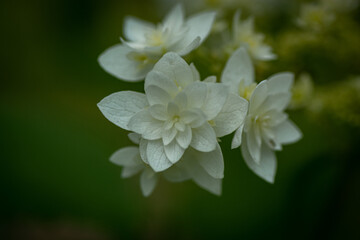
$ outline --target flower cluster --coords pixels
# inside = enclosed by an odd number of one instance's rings
[[[136,81],[144,79],[144,93],[129,91],[122,91],[111,94],[99,102],[98,106],[105,117],[121,128],[131,132],[128,136],[132,142],[139,145],[122,148],[113,154],[110,161],[123,167],[122,177],[126,178],[141,172],[140,183],[143,194],[147,196],[151,194],[160,176],[172,182],[179,182],[191,179],[199,186],[217,195],[221,195],[221,185],[224,174],[224,160],[218,139],[235,132],[232,143],[232,148],[241,148],[242,155],[249,168],[268,182],[273,182],[276,170],[276,158],[274,152],[282,149],[282,145],[294,142],[301,138],[301,133],[284,112],[290,101],[293,78],[292,73],[282,73],[274,75],[258,84],[254,81],[254,69],[250,56],[256,59],[269,60],[273,58],[270,48],[261,46],[262,34],[255,38],[259,52],[252,51],[249,43],[233,52],[222,73],[220,81],[213,75],[202,80],[198,71],[193,63],[188,64],[182,57],[200,45],[209,34],[215,18],[215,12],[204,12],[185,20],[182,5],[177,5],[165,18],[162,24],[155,25],[133,18],[126,18],[124,28],[124,33],[127,40],[105,51],[99,58],[100,65],[109,73],[123,80]],[[252,31],[252,23],[248,22],[245,27],[236,27],[236,36],[245,36]],[[238,22],[238,14],[234,19]]]

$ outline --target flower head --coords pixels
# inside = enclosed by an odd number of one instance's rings
[[[143,161],[151,166],[155,172],[160,172],[169,168],[180,160],[187,149],[191,148],[199,152],[206,153],[213,152],[218,147],[217,138],[231,133],[242,125],[247,111],[247,102],[242,98],[229,92],[228,87],[222,84],[210,82],[212,77],[202,81],[194,65],[188,65],[177,53],[166,53],[147,76],[145,82],[145,94],[127,91],[115,93],[102,100],[98,105],[103,114],[111,121],[124,129],[132,131],[141,136],[140,147],[140,154]],[[213,176],[222,177],[222,171],[220,167]],[[222,158],[217,161],[223,162]]]
[[[250,59],[244,48],[239,48],[231,57],[227,63],[222,76],[222,82],[230,86],[233,91],[238,91],[241,96],[245,91],[249,104],[249,109],[245,121],[244,128],[239,128],[235,133],[232,144],[232,148],[239,147],[241,143],[242,154],[246,163],[255,173],[269,182],[273,182],[276,169],[276,158],[273,151],[282,149],[282,145],[298,141],[302,136],[300,131],[288,118],[284,111],[291,99],[291,87],[293,83],[293,75],[290,73],[280,73],[272,76],[267,80],[262,81],[257,86],[254,82],[254,74]]]
[[[242,47],[246,48],[250,55],[254,60],[266,61],[276,59],[276,55],[272,53],[271,47],[265,44],[264,41],[265,36],[263,34],[255,32],[254,27],[254,18],[251,17],[243,21],[240,21],[240,11],[237,11],[234,16],[233,20],[232,31],[232,39],[229,48],[232,52],[238,48]]]
[[[125,19],[124,30],[125,40],[121,39],[123,43],[113,46],[100,55],[99,60],[100,65],[108,72],[118,78],[129,81],[136,81],[144,79],[146,75],[160,58],[167,52],[175,52],[182,56],[187,54],[200,45],[205,40],[209,33],[213,22],[215,18],[215,12],[204,12],[185,19],[182,5],[177,5],[165,18],[163,22],[156,25],[133,17],[129,17]]]

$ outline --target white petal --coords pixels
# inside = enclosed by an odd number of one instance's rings
[[[205,153],[196,151],[196,155],[200,165],[204,168],[207,173],[214,178],[223,178],[224,176],[224,165],[223,156],[219,144],[217,144],[216,148],[214,151]]]
[[[208,152],[212,151],[216,148],[217,142],[216,135],[212,127],[206,122],[201,126],[197,128],[193,128],[192,131],[192,140],[190,145],[197,150],[203,152]]]
[[[217,81],[217,80],[216,76],[210,76],[208,77],[203,80],[203,82],[216,83]]]
[[[134,50],[129,47],[125,45],[118,44],[107,49],[99,56],[98,61],[100,65],[105,71],[114,76],[123,80],[132,82],[139,81],[145,78],[146,74],[152,69],[153,65],[151,62],[147,63],[137,61],[128,57],[128,55],[134,51]]]
[[[206,99],[207,93],[207,87],[206,83],[202,82],[194,82],[186,87],[183,91],[186,94],[189,106],[190,106],[193,108],[201,108],[204,104]]]
[[[181,56],[187,55],[188,54],[193,50],[197,48],[201,43],[201,39],[202,38],[198,37],[196,38],[186,46],[178,45],[173,51],[177,53]],[[196,80],[198,79],[193,79]]]
[[[179,92],[174,99],[173,102],[179,107],[180,111],[183,109],[187,109],[188,104],[187,95],[182,91],[183,92]]]
[[[150,105],[159,104],[166,104],[171,100],[171,96],[164,90],[163,89],[153,85],[149,85],[145,90],[148,101]]]
[[[168,118],[166,106],[161,104],[156,104],[149,107],[149,111],[152,117],[158,120],[164,121]]]
[[[253,65],[249,56],[245,48],[241,47],[234,52],[227,62],[221,76],[221,82],[229,85],[233,88],[234,92],[238,90],[239,83],[243,80],[245,84],[245,86],[249,85],[254,82],[254,70]]]
[[[110,160],[113,163],[120,166],[134,166],[141,165],[141,161],[136,161],[139,160],[135,157],[139,154],[139,148],[134,146],[128,146],[130,147],[125,147],[120,149],[111,155]]]
[[[128,178],[132,176],[133,176],[139,172],[144,169],[144,164],[142,164],[140,165],[128,167],[127,166],[122,169],[121,176],[123,178]]]
[[[172,164],[166,156],[163,144],[161,140],[156,140],[152,141],[148,141],[147,148],[147,159],[149,163],[149,164],[155,172],[158,172],[163,171],[170,167]]]
[[[168,145],[169,143],[173,141],[173,140],[177,134],[178,133],[176,129],[176,128],[172,127],[174,128],[172,128],[168,130],[163,130],[162,137],[163,143],[164,145]]]
[[[185,124],[189,124],[192,128],[196,128],[201,126],[206,121],[206,117],[202,112],[200,109],[193,109],[189,110],[186,110],[181,112],[180,115],[181,119]]]
[[[194,81],[192,71],[188,64],[177,54],[173,52],[169,52],[164,55],[154,66],[154,70],[160,72],[164,74],[170,79],[180,88],[184,89],[186,86]]]
[[[258,84],[255,89],[252,95],[251,94],[249,109],[249,113],[251,114],[255,113],[262,104],[263,104],[266,99],[268,95],[267,90],[267,80],[264,80]]]
[[[177,93],[178,92],[178,88],[173,80],[172,80],[167,76],[164,73],[153,70],[147,74],[145,81],[145,90],[148,86],[152,85],[156,86],[162,89],[167,92],[170,96],[174,97]]]
[[[220,195],[221,193],[221,186],[222,180],[217,178],[214,178],[207,173],[204,169],[205,168],[201,167],[196,158],[196,154],[194,154],[194,150],[190,150],[185,153],[185,154],[182,161],[180,162],[182,167],[184,167],[191,177],[196,184],[201,187],[216,195]]]
[[[187,149],[191,142],[192,138],[192,132],[190,126],[186,126],[184,131],[182,132],[178,132],[178,134],[176,136],[176,140],[180,146],[184,149]]]
[[[185,150],[178,144],[176,140],[173,140],[172,142],[167,145],[164,146],[165,152],[167,157],[173,164],[180,160],[180,159],[183,155]]]
[[[241,127],[237,129],[232,140],[231,146],[231,150],[232,149],[238,148],[241,144],[242,140],[243,124]]]
[[[278,111],[282,111],[289,105],[291,98],[291,93],[289,92],[285,93],[278,93],[273,95],[269,95],[263,103],[259,108],[258,112],[264,112],[274,109]]]
[[[280,73],[270,76],[268,80],[268,90],[269,94],[284,93],[289,93],[293,84],[294,78],[294,74],[289,72],[282,72],[284,73]]]
[[[293,143],[301,139],[302,138],[302,134],[300,130],[292,121],[288,120],[287,120],[282,123],[275,128],[275,133],[277,141],[278,141],[282,144],[288,144]]]
[[[168,14],[164,19],[163,24],[164,28],[166,29],[166,28],[170,30],[178,30],[183,25],[184,17],[184,12],[182,4],[177,4]]]
[[[132,41],[139,42],[144,42],[146,39],[146,34],[154,30],[155,26],[151,23],[142,20],[134,17],[129,16],[125,18],[124,23],[123,30],[124,28],[124,34],[127,39]]]
[[[128,125],[129,129],[137,133],[142,135],[143,138],[150,140],[158,139],[162,137],[161,136],[163,122],[152,117],[148,109],[145,109],[135,114],[130,120]]]
[[[141,135],[140,135],[136,133],[130,133],[129,132],[128,137],[133,143],[138,144],[139,144],[141,139]]]
[[[277,166],[276,157],[274,153],[265,145],[264,144],[261,150],[261,159],[260,164],[255,163],[255,162],[251,157],[248,151],[248,149],[247,144],[245,140],[243,140],[242,149],[242,154],[246,163],[251,170],[260,177],[269,182],[269,183],[273,183],[274,181]]]
[[[206,83],[208,88],[206,99],[203,106],[201,108],[205,114],[207,118],[207,120],[211,120],[215,118],[219,113],[223,107],[227,99],[229,93],[228,90],[227,86],[224,85],[219,83]]]
[[[157,183],[158,179],[158,178],[155,172],[150,169],[145,169],[141,175],[140,178],[140,184],[142,192],[145,197],[149,196],[153,191]]]
[[[197,69],[194,64],[195,63],[191,63],[190,66],[191,69],[193,74],[193,78],[195,81],[200,80],[200,75]]]
[[[215,126],[213,127],[215,131],[217,137],[221,137],[227,135],[231,133],[240,127],[244,122],[245,117],[247,113],[248,107],[248,102],[243,98],[239,96],[234,94],[230,94],[224,106],[221,111],[214,120]]]
[[[149,164],[148,160],[147,159],[147,148],[148,140],[141,138],[140,142],[139,147],[140,156],[141,158],[144,163]]]
[[[167,113],[169,117],[172,117],[179,114],[180,110],[178,106],[173,102],[169,102],[171,103],[168,103],[167,108]]]
[[[212,11],[208,12],[203,12],[190,17],[187,19],[186,24],[189,28],[189,30],[186,34],[186,40],[192,40],[196,38],[196,37],[200,37],[201,38],[200,43],[201,43],[206,39],[210,32],[211,28],[216,16],[216,12]]]
[[[248,150],[252,158],[257,163],[261,162],[260,161],[261,155],[261,141],[260,144],[259,144],[256,138],[255,130],[253,126],[246,134],[245,133],[248,149]]]
[[[167,170],[163,172],[163,175],[168,181],[173,182],[181,182],[189,179],[190,177],[186,169],[180,168],[178,166],[174,165],[172,167]]]
[[[128,125],[127,127],[129,121],[135,114],[143,109],[149,105],[144,94],[130,91],[123,91],[121,92],[114,93],[106,97],[97,104],[100,110],[106,118],[118,126],[126,130],[129,130]]]

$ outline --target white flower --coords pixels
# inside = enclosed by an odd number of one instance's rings
[[[233,20],[232,31],[232,39],[230,45],[230,50],[234,50],[240,47],[245,47],[248,51],[250,55],[254,60],[258,60],[265,61],[276,59],[276,55],[272,53],[271,47],[265,44],[264,41],[265,36],[260,33],[256,33],[254,30],[254,19],[251,17],[241,22],[240,19],[240,11],[237,11],[234,16]]]
[[[124,129],[132,131],[141,135],[140,148],[141,159],[150,166],[156,173],[166,170],[181,159],[187,149],[192,148],[203,153],[213,152],[218,147],[217,138],[231,133],[242,125],[247,111],[247,101],[237,95],[229,94],[228,87],[222,84],[210,82],[216,78],[211,77],[201,82],[199,74],[193,64],[189,66],[177,53],[166,53],[147,76],[145,82],[145,94],[128,91],[115,93],[103,99],[98,105],[103,114],[111,121]],[[214,168],[208,161],[210,174],[215,178],[223,178],[223,167]],[[222,155],[218,160],[219,167],[223,165]]]
[[[126,41],[122,39],[123,43],[113,46],[100,55],[99,60],[100,65],[109,73],[118,78],[129,81],[136,81],[144,79],[146,75],[152,68],[157,61],[167,52],[175,52],[182,56],[187,54],[200,45],[205,40],[209,33],[213,22],[215,18],[215,12],[205,12],[192,16],[185,20],[184,17],[183,7],[179,4],[166,16],[163,22],[157,25],[132,17],[125,18],[124,31]]]
[[[237,130],[234,136],[232,147],[235,148],[241,144],[242,154],[247,165],[258,175],[269,182],[273,183],[276,170],[276,158],[273,150],[282,150],[282,145],[292,143],[298,141],[302,136],[300,131],[288,118],[284,111],[291,99],[291,87],[293,83],[293,74],[289,73],[280,73],[272,76],[267,80],[262,81],[257,86],[254,80],[254,70],[245,49],[239,48],[231,57],[228,61],[222,75],[222,82],[230,86],[233,91],[238,91],[239,95],[244,97],[249,100],[249,108],[244,127],[243,132],[241,128]]]
[[[110,157],[110,161],[118,165],[123,167],[121,177],[127,178],[137,174],[137,173],[142,172],[140,176],[140,186],[144,196],[149,196],[155,188],[160,176],[171,182],[180,182],[191,179],[199,186],[212,193],[217,195],[221,195],[221,189],[222,177],[213,177],[214,173],[211,167],[216,168],[223,168],[223,162],[218,160],[222,158],[222,152],[218,144],[214,151],[207,153],[202,153],[192,149],[188,149],[179,163],[174,165],[170,168],[160,173],[155,172],[151,167],[142,161],[140,154],[139,147],[133,146],[125,147],[118,150]],[[131,132],[128,137],[136,144],[140,144],[140,135]]]

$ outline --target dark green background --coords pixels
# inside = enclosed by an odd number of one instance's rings
[[[1,189],[1,218],[0,239],[340,239],[360,239],[359,229],[360,217],[358,129],[352,129],[342,125],[331,124],[324,126],[300,112],[290,114],[303,131],[304,137],[299,143],[287,146],[278,155],[278,169],[275,185],[270,185],[253,174],[244,163],[239,150],[230,151],[231,136],[224,138],[222,143],[226,166],[222,197],[216,197],[201,189],[191,182],[171,184],[162,180],[150,198],[144,198],[141,194],[138,177],[124,180],[120,178],[120,168],[110,163],[107,158],[116,150],[130,144],[125,132],[105,119],[97,108],[95,104],[110,93],[129,89],[142,91],[142,83],[130,84],[118,80],[103,71],[97,63],[97,57],[103,50],[119,41],[124,15],[133,15],[153,21],[159,21],[163,15],[156,5],[147,1],[61,1],[5,1],[0,4],[1,20],[1,85],[0,89],[1,161],[0,183]]]

